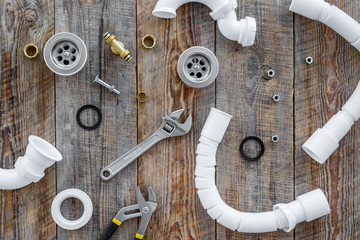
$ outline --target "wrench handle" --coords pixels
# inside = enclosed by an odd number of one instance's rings
[[[100,175],[103,180],[109,180],[126,167],[144,153],[150,148],[164,138],[159,134],[156,131],[155,133],[136,146],[106,167],[101,170]]]

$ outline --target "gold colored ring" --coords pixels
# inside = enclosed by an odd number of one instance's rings
[[[137,100],[141,103],[143,103],[147,101],[148,99],[148,95],[146,93],[142,92],[140,92],[137,96]]]
[[[38,54],[38,49],[36,45],[32,44],[27,44],[24,48],[24,52],[25,56],[31,59],[36,57]]]
[[[142,45],[147,49],[151,49],[155,47],[156,43],[156,38],[152,35],[149,34],[145,35],[142,39]]]

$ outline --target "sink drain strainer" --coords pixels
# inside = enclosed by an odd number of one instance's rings
[[[177,69],[179,75],[182,81],[187,85],[191,87],[197,88],[201,88],[205,87],[209,85],[214,81],[218,74],[219,68],[218,61],[216,57],[209,49],[202,47],[197,46],[190,48],[184,52],[180,57],[178,62]]]
[[[87,50],[86,46],[82,40],[77,36],[71,33],[66,32],[62,32],[55,35],[49,39],[44,48],[44,59],[46,64],[51,70],[57,74],[65,76],[69,76],[74,74],[80,71],[84,66],[87,60]]]

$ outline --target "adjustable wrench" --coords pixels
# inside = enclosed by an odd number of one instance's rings
[[[154,145],[160,141],[167,138],[186,135],[190,131],[192,124],[192,117],[190,114],[184,123],[176,122],[185,109],[180,109],[170,114],[165,116],[161,125],[159,129],[152,135],[139,144],[106,167],[101,170],[100,175],[103,180],[109,180],[135,160],[149,149]]]

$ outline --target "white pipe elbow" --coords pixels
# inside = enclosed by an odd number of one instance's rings
[[[360,85],[358,85],[355,91],[348,101],[339,112],[328,121],[323,128],[317,129],[313,135],[304,143],[302,147],[307,154],[322,165],[338,147],[340,141],[350,130],[355,121],[357,121],[360,117],[360,110],[359,106],[360,96]],[[360,51],[360,24],[344,12],[335,6],[331,5],[323,0],[293,0],[290,7],[290,11],[297,13],[308,18],[322,22],[337,32]]]
[[[289,232],[294,229],[296,224],[305,221],[311,221],[326,215],[330,213],[330,208],[327,200],[320,188],[297,197],[296,200],[288,204],[278,204],[273,207],[273,211],[260,213],[249,213],[237,211],[226,204],[222,199],[216,187],[215,180],[216,153],[218,145],[221,141],[231,120],[232,116],[216,109],[212,108],[205,124],[203,128],[197,149],[195,180],[198,196],[202,205],[212,219],[216,219],[218,223],[232,230],[249,233],[260,233],[276,231],[278,229],[282,229],[287,232]]]
[[[251,17],[247,17],[238,21],[235,11],[237,7],[237,0],[159,0],[152,13],[154,16],[162,18],[176,18],[176,10],[181,6],[186,3],[192,2],[196,2],[201,3],[209,7],[212,11],[210,14],[213,19],[218,21],[218,26],[221,33],[227,38],[231,40],[236,41],[244,46],[250,46],[254,44],[256,32],[256,20]]]
[[[237,21],[237,17],[235,11],[231,11],[225,18],[221,19],[218,20],[218,27],[221,33],[227,38],[231,40],[236,41],[240,44],[245,47],[248,46],[252,46],[254,43],[256,32],[256,22],[255,18],[249,17],[244,18],[246,19],[242,19],[239,21]]]
[[[14,169],[0,169],[0,190],[11,190],[18,189],[24,187],[33,182],[37,182],[45,175],[44,170],[54,164],[54,163],[62,160],[62,156],[56,148],[46,141],[36,136],[29,136],[29,143],[26,149],[26,152],[24,156],[17,159]]]

